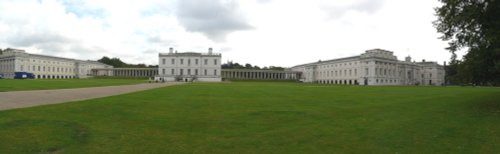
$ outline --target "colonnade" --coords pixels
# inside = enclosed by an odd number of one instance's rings
[[[92,76],[107,76],[126,77],[153,77],[157,75],[158,75],[158,68],[101,68],[99,69],[92,69]]]
[[[294,71],[285,71],[263,70],[244,70],[222,69],[221,74],[222,79],[231,79],[254,80],[299,80],[302,76],[302,72]],[[158,68],[101,68],[97,69],[92,69],[92,76],[106,76],[127,77],[153,77],[158,75]]]
[[[283,71],[263,70],[246,70],[242,69],[238,70],[227,69],[223,69],[221,73],[222,78],[225,79],[232,79],[253,80],[298,80],[300,79],[302,74],[301,72],[291,71]]]

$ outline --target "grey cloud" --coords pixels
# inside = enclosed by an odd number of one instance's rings
[[[220,42],[224,41],[226,36],[230,33],[236,31],[254,29],[245,19],[241,12],[239,12],[239,7],[237,2],[233,0],[222,1],[220,0],[180,0],[178,3],[178,9],[176,12],[178,20],[183,27],[188,31],[195,32],[199,32],[203,34],[213,41]]]
[[[355,11],[369,13],[374,13],[378,11],[383,5],[385,1],[386,0],[360,0],[358,2],[348,6],[341,7],[337,6],[325,5],[320,6],[323,10],[327,12],[330,18],[334,18],[333,19],[342,17],[346,12],[351,11]]]
[[[77,43],[68,44],[64,44],[56,42],[51,42],[53,43],[37,44],[33,45],[33,47],[37,48],[42,50],[42,54],[47,55],[56,55],[66,53],[75,53],[79,56],[73,58],[80,59],[86,59],[80,57],[91,57],[100,58],[100,56],[108,55],[107,54],[107,50],[100,47],[94,46],[82,46],[81,44]],[[93,60],[97,60],[95,59],[90,59]]]
[[[16,29],[17,32],[7,35],[9,36],[4,37],[4,41],[11,47],[23,49],[24,48],[33,47],[42,50],[42,54],[49,55],[56,55],[66,53],[77,53],[81,57],[90,57],[101,54],[103,54],[107,51],[104,49],[99,47],[95,47],[83,46],[81,42],[77,40],[63,36],[57,32],[54,32],[47,29],[33,31],[26,29]]]
[[[21,28],[19,32],[6,38],[6,42],[12,45],[17,46],[32,46],[36,44],[46,44],[55,43],[64,44],[73,42],[73,41],[59,34],[51,32],[46,31],[42,31],[32,32],[34,33],[23,31]]]

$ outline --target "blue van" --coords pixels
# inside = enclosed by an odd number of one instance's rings
[[[33,73],[23,72],[15,72],[14,80],[15,79],[34,79],[34,77]]]

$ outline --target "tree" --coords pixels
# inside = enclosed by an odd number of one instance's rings
[[[281,67],[274,66],[270,66],[269,69],[270,70],[284,71],[285,68]]]
[[[152,65],[148,66],[145,64],[135,64],[137,65],[132,64],[128,64],[122,61],[118,58],[110,58],[105,56],[98,60],[98,61],[105,64],[113,66],[115,68],[156,68],[159,66],[157,65]]]
[[[286,69],[283,67],[272,66],[260,68],[260,67],[256,65],[252,65],[248,63],[247,62],[244,66],[239,64],[240,63],[233,63],[232,61],[228,61],[228,62],[221,65],[222,69],[247,69],[264,70],[275,70],[282,71]]]
[[[450,43],[448,49],[452,54],[450,65],[456,69],[456,73],[451,77],[462,83],[472,83],[480,85],[500,85],[500,1],[496,0],[439,0],[444,5],[435,9],[438,17],[434,24],[438,32],[443,34],[441,39]],[[456,56],[455,52],[464,48],[467,51],[461,61],[456,60]]]
[[[247,69],[252,69],[253,67],[251,64],[247,63],[246,63],[244,68]]]

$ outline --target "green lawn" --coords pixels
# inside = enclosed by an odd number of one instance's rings
[[[120,85],[133,84],[142,83],[146,83],[146,79],[68,79],[46,80],[22,80],[4,79],[0,79],[0,92],[10,91],[33,90],[56,89],[73,88],[92,87],[105,86]]]
[[[71,103],[44,106],[4,111],[0,111],[0,153],[232,153],[378,153],[500,153],[500,88],[460,87],[372,87],[350,86],[328,86],[312,84],[257,82],[233,82],[231,83],[200,83],[172,86],[124,95]]]

